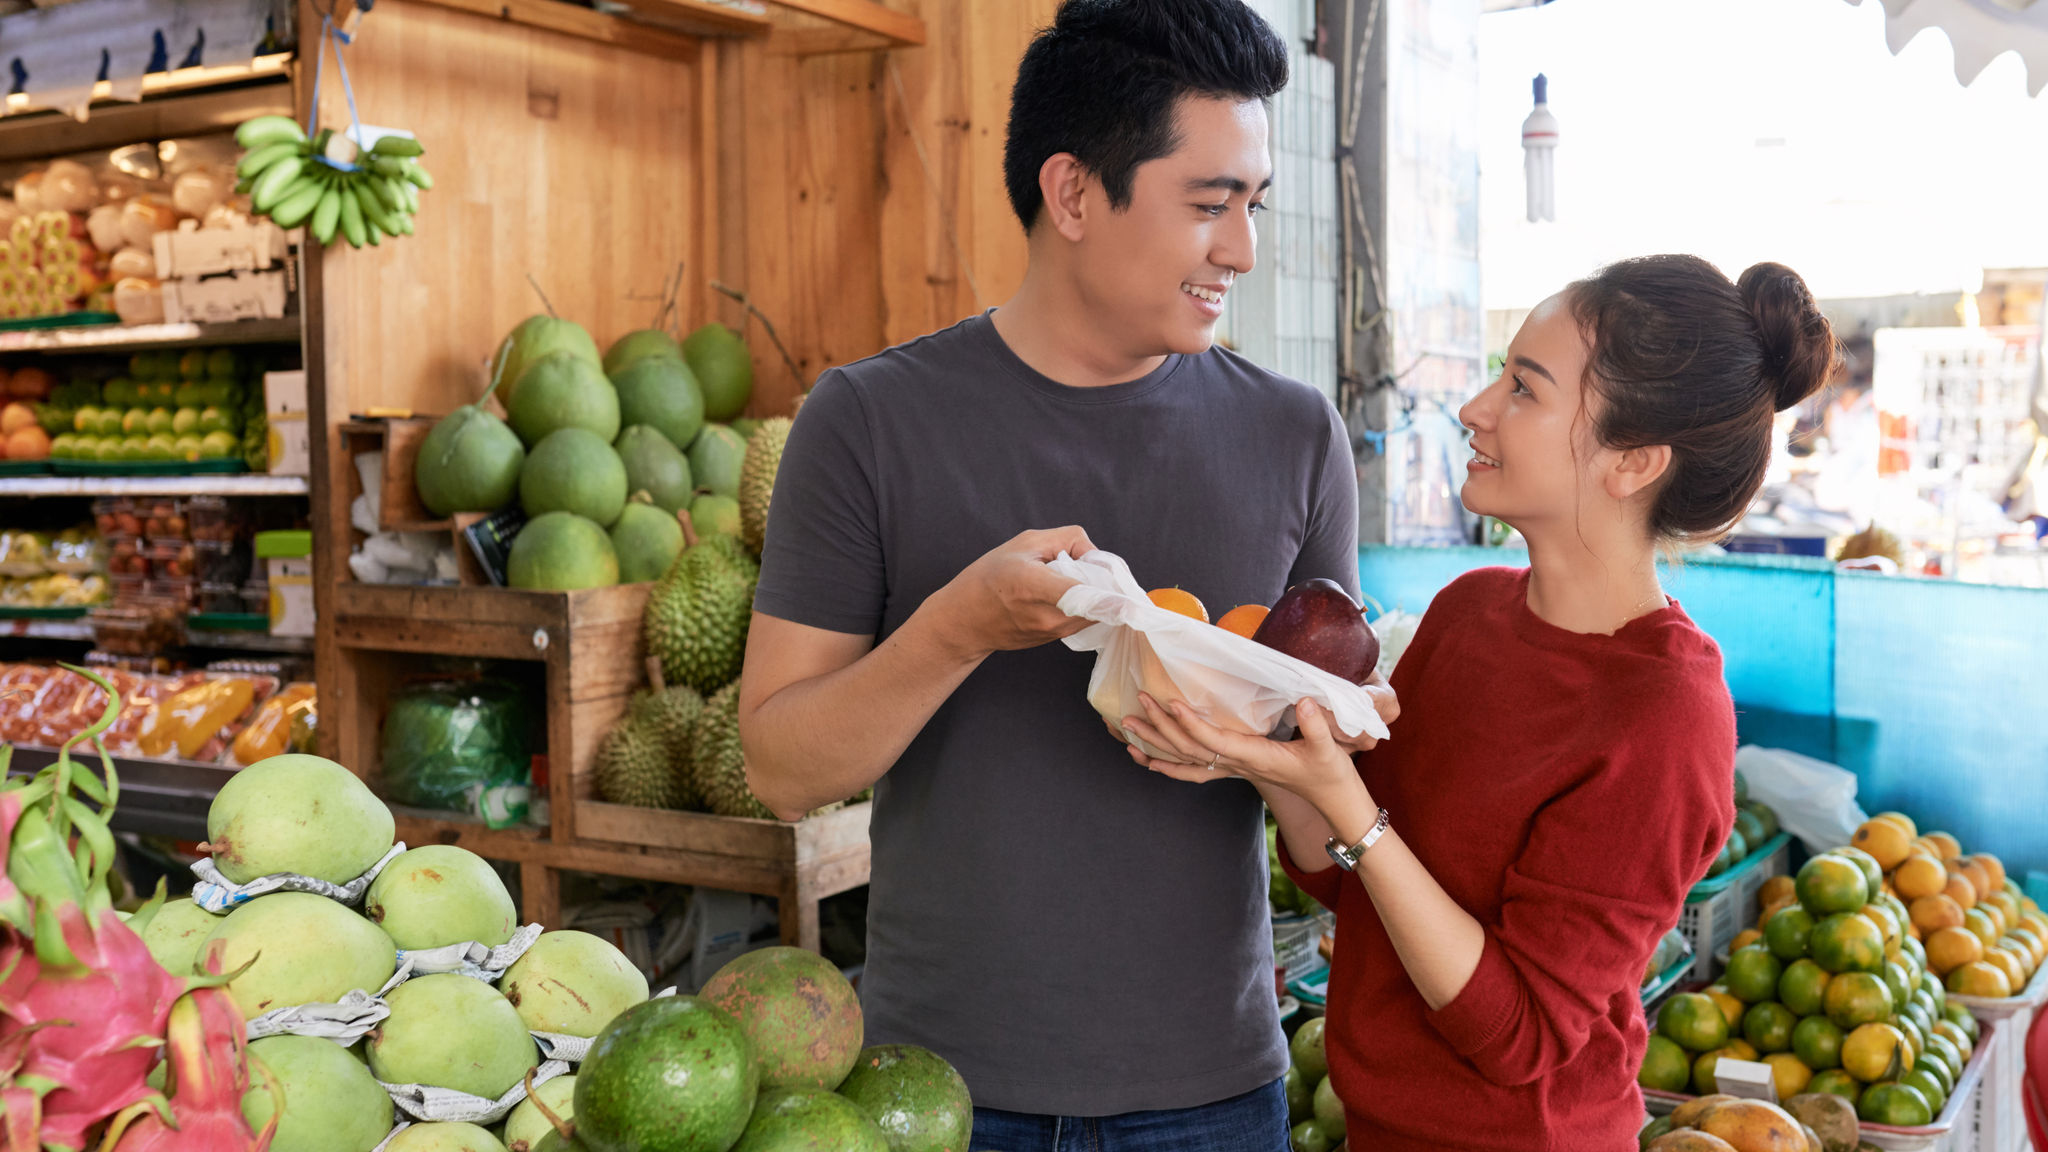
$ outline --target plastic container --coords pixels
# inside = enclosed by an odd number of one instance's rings
[[[184,540],[191,538],[183,500],[175,497],[145,497],[136,499],[137,513],[142,519],[142,535],[153,540],[170,539]]]
[[[222,496],[203,495],[187,498],[186,512],[191,538],[196,541],[233,541],[241,535],[228,500]]]
[[[179,578],[152,576],[149,582],[149,596],[176,606],[182,612],[188,612],[196,601],[198,593],[198,583],[188,578]]]
[[[250,569],[250,549],[231,540],[203,537],[194,539],[190,546],[193,557],[193,575],[203,583],[233,585],[246,578]]]
[[[147,595],[148,578],[144,575],[121,574],[108,576],[111,601],[116,604],[132,603],[143,599]]]
[[[193,610],[200,613],[241,613],[245,611],[242,589],[233,583],[202,582],[198,588]]]
[[[311,561],[312,542],[309,530],[259,532],[255,538],[256,555],[265,562],[268,576],[271,633],[276,636],[312,637],[315,630],[312,566]]]
[[[111,576],[146,577],[150,571],[145,542],[140,536],[116,535],[105,538],[108,553],[107,570]]]
[[[1974,997],[1951,993],[1948,1000],[1964,1005],[1987,1033],[1995,1027],[1999,1034],[1995,1041],[1980,1036],[1979,1049],[1994,1048],[1975,1115],[1978,1152],[2014,1152],[2026,1148],[2029,1135],[2023,1105],[2024,1084],[2027,1076],[2025,1052],[2027,1038],[2037,1014],[2048,1001],[2048,964],[2044,966],[2017,996],[2001,998]]]
[[[196,557],[195,546],[189,541],[181,539],[152,538],[147,543],[144,554],[149,561],[151,577],[190,580],[195,576]]]
[[[1690,940],[1696,959],[1695,976],[1708,982],[1719,976],[1720,957],[1741,929],[1753,925],[1760,910],[1758,895],[1765,881],[1774,876],[1789,874],[1791,836],[1781,832],[1725,873],[1694,886],[1681,913],[1678,928]]]
[[[250,582],[240,589],[241,607],[237,610],[248,613],[269,614],[270,594],[268,582]]]
[[[143,533],[143,518],[139,513],[134,498],[124,497],[100,497],[95,499],[92,505],[96,528],[103,537],[140,537]]]

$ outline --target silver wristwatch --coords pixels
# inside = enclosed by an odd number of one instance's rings
[[[1348,847],[1341,844],[1333,837],[1326,841],[1326,851],[1337,865],[1347,871],[1354,871],[1363,855],[1370,848],[1387,832],[1390,826],[1390,816],[1386,808],[1380,807],[1375,823],[1358,843]]]

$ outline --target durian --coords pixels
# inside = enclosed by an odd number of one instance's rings
[[[735,682],[711,696],[705,703],[692,734],[689,774],[709,811],[724,816],[775,819],[774,814],[750,791],[745,778],[746,763],[741,745],[737,713],[739,685]]]
[[[688,797],[686,774],[670,759],[666,745],[653,731],[629,717],[620,721],[601,741],[594,764],[595,782],[599,796],[607,802],[651,808],[683,808]]]
[[[709,694],[733,682],[740,675],[759,566],[738,541],[730,536],[714,535],[683,552],[651,593],[642,623],[647,651],[659,659],[665,681]]]
[[[739,495],[743,541],[758,556],[764,544],[772,492],[787,438],[793,421],[779,417],[762,420],[749,440],[741,470]]]

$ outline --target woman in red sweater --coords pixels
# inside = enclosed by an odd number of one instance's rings
[[[1184,781],[1240,776],[1257,785],[1278,819],[1288,874],[1338,916],[1326,1044],[1352,1147],[1373,1152],[1631,1148],[1644,1114],[1635,1074],[1648,1038],[1637,988],[1656,943],[1677,921],[1688,888],[1702,877],[1733,825],[1734,717],[1717,647],[1660,588],[1655,562],[1659,545],[1717,538],[1739,519],[1763,481],[1777,412],[1803,401],[1826,379],[1835,354],[1831,330],[1798,275],[1772,263],[1751,267],[1737,284],[1697,257],[1661,256],[1616,263],[1537,307],[1513,340],[1503,374],[1459,413],[1473,440],[1464,505],[1513,524],[1528,541],[1530,568],[1471,571],[1436,596],[1390,680],[1402,706],[1389,740],[1353,762],[1311,701],[1298,705],[1301,737],[1285,744],[1221,731],[1176,704],[1168,714],[1149,698],[1129,726],[1176,759],[1138,761]]]

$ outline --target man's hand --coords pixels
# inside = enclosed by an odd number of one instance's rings
[[[982,556],[931,597],[927,605],[939,611],[946,642],[958,647],[965,658],[975,661],[993,652],[1027,649],[1069,636],[1090,625],[1088,621],[1068,616],[1058,610],[1058,600],[1075,582],[1052,573],[1045,565],[1063,552],[1077,557],[1095,549],[1081,527],[1026,531]]]

